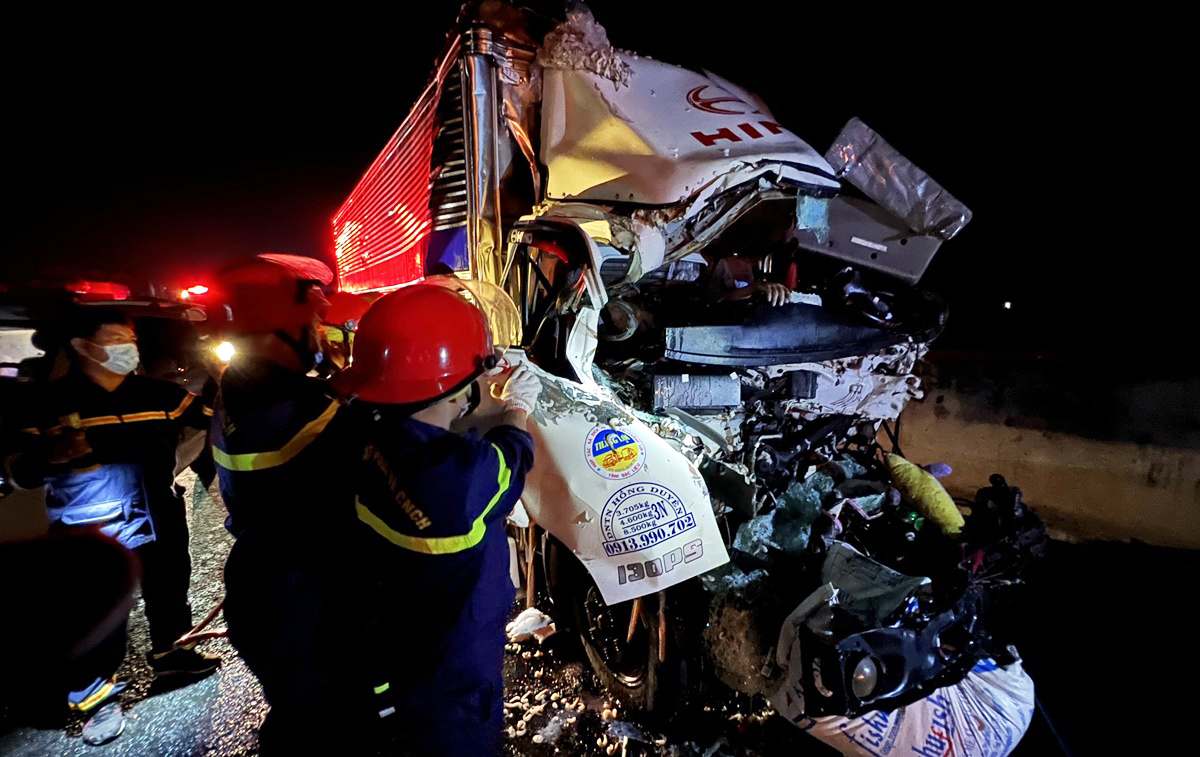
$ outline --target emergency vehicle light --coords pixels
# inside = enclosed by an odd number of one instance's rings
[[[124,300],[129,299],[130,291],[127,286],[113,282],[77,280],[66,285],[68,290],[80,295],[80,301]]]

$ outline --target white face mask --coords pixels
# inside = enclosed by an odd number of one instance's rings
[[[128,343],[112,345],[97,345],[93,345],[105,351],[107,355],[106,361],[96,361],[107,370],[120,375],[126,375],[135,370],[140,361],[140,354],[136,343]]]
[[[465,402],[460,408],[458,419],[465,417],[476,409],[479,403],[479,398],[478,393],[479,389],[477,384],[474,383],[469,387],[454,400],[456,405],[460,401]]]

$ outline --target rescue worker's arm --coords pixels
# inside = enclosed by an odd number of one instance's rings
[[[205,430],[210,426],[213,412],[212,407],[212,400],[215,390],[209,390],[213,383],[211,379],[205,385],[202,395],[195,395],[180,387],[174,395],[169,407],[166,411],[169,419],[183,427]]]
[[[503,416],[501,421],[502,425],[512,426],[522,431],[527,431],[528,419],[528,412],[524,410],[507,410]]]
[[[507,517],[523,489],[525,475],[533,464],[533,439],[527,431],[528,417],[535,407],[541,392],[541,382],[533,372],[524,366],[519,366],[511,374],[502,391],[500,398],[506,408],[502,424],[489,431],[483,440],[491,445],[499,457],[498,463],[502,479],[506,469],[508,491],[504,493],[497,515]]]
[[[355,500],[357,518],[386,540],[403,549],[426,554],[455,554],[476,548],[484,539],[490,526],[508,516],[523,490],[525,476],[533,462],[533,439],[528,433],[509,425],[499,425],[480,438],[462,437],[450,432],[425,441],[429,453],[415,479],[401,484],[396,472],[402,470],[403,460],[388,461],[373,444],[367,448],[363,480],[367,486]]]
[[[483,441],[487,446],[484,452],[484,458],[477,465],[477,470],[496,471],[496,493],[493,506],[482,514],[486,522],[508,517],[523,491],[526,473],[532,468],[534,448],[532,437],[527,431],[507,422],[494,428],[484,434]],[[517,411],[522,416],[526,416],[525,411]]]

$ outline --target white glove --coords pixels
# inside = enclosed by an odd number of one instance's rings
[[[520,409],[532,414],[542,390],[541,381],[530,371],[522,365],[513,370],[501,392],[500,398],[506,411]]]

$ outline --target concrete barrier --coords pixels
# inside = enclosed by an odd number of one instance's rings
[[[1138,540],[1161,546],[1200,548],[1200,449],[1156,443],[1141,443],[1119,438],[1100,439],[1053,429],[1053,424],[1030,422],[1030,416],[1014,418],[1012,404],[981,402],[978,393],[963,390],[942,371],[931,383],[926,400],[911,403],[902,414],[900,440],[904,455],[916,463],[948,462],[955,472],[943,482],[953,495],[973,497],[975,490],[985,485],[990,474],[999,473],[1024,492],[1026,499],[1058,537],[1075,539]],[[1179,406],[1178,413],[1196,413],[1197,407]]]

